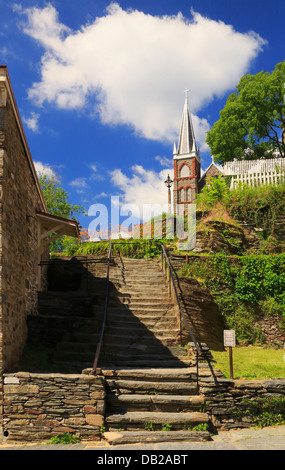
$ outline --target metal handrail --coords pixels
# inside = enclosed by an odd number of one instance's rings
[[[103,320],[99,341],[97,345],[96,352],[93,365],[93,372],[96,373],[97,366],[101,349],[103,341],[103,339],[105,328],[107,316],[107,309],[109,293],[109,276],[111,257],[112,246],[111,239],[109,239],[108,261],[107,269],[106,284],[105,298],[104,309]]]
[[[203,355],[199,345],[196,340],[187,321],[183,312],[181,306],[180,302],[175,283],[173,275],[173,269],[168,258],[165,248],[163,244],[161,244],[162,253],[168,265],[169,269],[170,276],[174,290],[179,310],[180,314],[180,318],[182,317],[186,327],[188,331],[195,346],[198,355],[201,356]]]

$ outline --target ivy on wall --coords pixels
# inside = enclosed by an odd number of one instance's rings
[[[228,257],[222,254],[200,257],[195,261],[184,265],[181,269],[179,275],[195,278],[210,291],[215,301],[219,305],[226,329],[235,329],[238,342],[251,344],[262,341],[261,331],[253,325],[257,315],[274,316],[285,328],[285,253],[277,255],[255,255]]]

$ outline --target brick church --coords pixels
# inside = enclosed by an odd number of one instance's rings
[[[174,144],[173,156],[174,164],[173,195],[173,201],[174,213],[178,215],[183,215],[187,213],[187,206],[195,201],[195,196],[202,188],[205,184],[207,176],[216,176],[224,172],[213,162],[201,176],[201,160],[198,146],[196,142],[188,99],[188,90],[186,90],[185,99],[179,138],[178,145]]]
[[[273,158],[263,158],[256,160],[234,160],[226,163],[222,166],[215,164],[213,160],[204,173],[201,169],[201,160],[198,146],[196,142],[188,99],[188,90],[186,90],[184,107],[183,111],[180,131],[178,145],[174,144],[173,157],[174,167],[173,190],[173,200],[174,214],[181,215],[186,215],[188,211],[188,204],[195,203],[195,195],[201,191],[206,184],[207,178],[216,177],[220,175],[228,176],[229,185],[231,190],[239,184],[248,184],[252,186],[256,186],[266,184],[271,184],[275,185],[285,181],[285,159],[276,154]]]

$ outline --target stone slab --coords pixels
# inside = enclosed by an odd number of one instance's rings
[[[110,444],[114,445],[123,444],[138,443],[142,442],[143,443],[168,442],[173,442],[182,441],[186,442],[201,441],[207,441],[211,440],[210,432],[204,431],[200,432],[190,431],[146,431],[124,431],[120,432],[105,432],[103,435],[104,439]]]

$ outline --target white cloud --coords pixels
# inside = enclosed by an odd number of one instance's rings
[[[161,166],[166,167],[172,168],[171,167],[173,164],[173,160],[168,158],[164,156],[160,157],[162,156],[157,156],[156,155],[155,160],[159,162]]]
[[[136,133],[148,139],[171,141],[177,140],[184,98],[183,91],[187,86],[191,90],[190,97],[194,128],[201,148],[203,150],[205,132],[209,126],[207,121],[198,117],[199,110],[216,96],[221,96],[235,87],[242,75],[248,71],[250,63],[261,50],[264,42],[262,38],[254,32],[240,33],[221,21],[214,21],[193,11],[191,22],[179,13],[175,16],[152,16],[136,10],[124,10],[115,2],[107,8],[105,16],[99,17],[75,31],[61,23],[57,12],[51,4],[43,8],[32,7],[18,10],[28,18],[23,31],[36,40],[45,50],[41,63],[41,79],[32,85],[28,96],[39,105],[49,102],[62,109],[80,109],[86,106],[99,114],[103,124],[125,124],[131,126]]]
[[[58,176],[52,168],[47,164],[43,164],[42,162],[38,161],[36,162],[35,160],[34,165],[38,176],[44,175],[49,179],[55,179],[57,182],[58,180]]]
[[[31,113],[30,117],[23,117],[23,121],[27,126],[29,129],[36,133],[39,131],[38,126],[39,113],[32,112]]]
[[[71,186],[75,188],[77,194],[84,194],[86,193],[86,189],[88,189],[88,186],[85,177],[79,177],[69,183],[70,185]]]
[[[86,185],[86,178],[82,177],[80,177],[70,182],[71,187],[72,186],[82,188],[84,187],[85,189]]]
[[[139,209],[141,216],[143,216],[143,206],[149,204],[154,205],[156,204],[162,207],[168,204],[168,199],[167,191],[164,182],[168,174],[173,178],[173,168],[165,169],[158,173],[153,171],[144,169],[141,165],[135,165],[131,168],[132,174],[130,177],[126,175],[119,169],[113,170],[111,173],[111,180],[115,187],[119,188],[121,192],[120,201],[123,204],[135,204]],[[156,215],[160,213],[159,210],[153,214]]]

